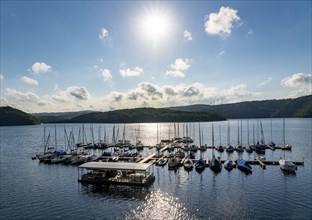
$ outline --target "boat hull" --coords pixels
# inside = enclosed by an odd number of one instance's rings
[[[297,167],[293,162],[289,160],[285,160],[281,159],[280,161],[279,159],[279,163],[280,169],[281,169],[285,171],[291,172],[295,172],[297,168]]]

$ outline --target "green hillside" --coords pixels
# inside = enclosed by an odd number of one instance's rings
[[[195,112],[172,110],[168,109],[146,108],[138,108],[134,109],[128,109],[118,110],[106,112],[96,112],[83,115],[65,121],[68,123],[135,123],[139,122],[143,123],[154,122],[188,122],[211,121],[215,121],[226,120],[223,116],[217,114],[206,112]]]
[[[271,100],[255,101],[244,102],[228,104],[218,105],[193,105],[187,106],[171,107],[170,109],[174,110],[193,111],[193,112],[200,111],[206,111],[220,114],[227,118],[233,119],[238,118],[259,118],[282,117],[312,117],[312,95],[308,95],[310,96],[305,96],[294,99]]]
[[[0,107],[0,126],[22,125],[30,125],[39,124],[40,122],[38,118],[19,110],[8,106],[4,107]]]
[[[78,116],[86,114],[91,112],[93,111],[80,111],[76,112],[60,112],[52,113],[54,112],[38,113],[33,113],[32,115],[37,117],[43,123],[60,123]]]
[[[312,95],[308,96],[300,97],[296,99],[285,100],[285,103],[278,109],[272,113],[272,117],[312,117]]]

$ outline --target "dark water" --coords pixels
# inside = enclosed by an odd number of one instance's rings
[[[0,162],[1,168],[0,179],[0,219],[172,219],[303,219],[312,219],[312,176],[311,172],[312,134],[312,119],[286,119],[286,142],[293,145],[293,150],[286,153],[286,157],[295,160],[304,160],[304,166],[299,166],[295,175],[289,175],[282,173],[278,166],[270,165],[264,171],[259,165],[252,165],[253,171],[252,175],[247,175],[236,169],[228,172],[224,169],[218,174],[214,174],[208,167],[200,174],[194,170],[190,172],[185,171],[182,167],[176,170],[168,170],[168,166],[162,167],[153,166],[153,171],[156,177],[154,184],[148,188],[128,188],[124,187],[96,188],[92,186],[83,186],[77,182],[78,174],[77,167],[73,166],[39,164],[37,160],[31,160],[32,156],[42,151],[43,126],[51,133],[51,145],[54,145],[54,125],[0,127],[1,135]],[[140,129],[140,135],[145,145],[155,144],[157,140],[157,124],[134,124],[126,126],[126,137],[133,140],[135,130]],[[278,145],[283,145],[282,119],[272,119],[272,135],[274,142]],[[221,128],[221,143],[226,146],[228,122],[215,122],[215,144],[220,144],[219,129],[219,123]],[[161,125],[161,139],[173,137],[173,124],[165,123]],[[262,119],[265,142],[271,141],[271,128],[270,119]],[[211,146],[211,123],[201,123],[204,133],[204,142]],[[237,120],[230,120],[231,142],[234,146],[237,142]],[[57,142],[59,146],[64,146],[64,125],[56,125],[57,131]],[[270,159],[277,159],[283,155],[281,150],[272,151],[266,150],[265,158]],[[190,124],[189,135],[198,142],[198,124]],[[74,130],[76,141],[78,137],[78,130],[81,125],[75,124],[65,124],[67,132]],[[249,120],[249,137],[252,141],[252,124],[255,131],[259,131],[256,120]],[[247,144],[247,121],[243,119],[243,145]],[[242,158],[247,159],[253,159],[257,155],[244,152]],[[99,125],[94,124],[93,128],[96,141],[98,140]],[[102,133],[105,127],[110,138],[112,125],[102,125]],[[91,142],[90,125],[85,125],[88,137]],[[142,154],[147,155],[155,150],[146,148]],[[221,159],[227,159],[228,153],[221,153]],[[203,156],[212,155],[211,150],[207,150]],[[183,124],[180,124],[180,133],[182,136]],[[94,150],[93,153],[98,154],[102,152]],[[120,137],[123,126],[120,124]],[[231,156],[238,157],[236,152]],[[259,136],[256,132],[255,139]]]

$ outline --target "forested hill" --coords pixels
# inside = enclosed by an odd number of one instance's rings
[[[170,109],[174,110],[193,111],[191,112],[201,111],[205,111],[217,113],[225,117],[230,119],[239,118],[259,118],[282,117],[312,117],[312,95],[308,95],[310,96],[305,96],[294,99],[272,100],[254,101],[235,103],[231,104],[215,105],[194,105],[175,107],[171,107]]]
[[[189,122],[210,121],[214,121],[227,120],[222,116],[214,113],[206,112],[196,112],[173,110],[168,109],[150,108],[137,108],[133,109],[128,109],[118,110],[106,112],[95,112],[78,116],[71,119],[64,121],[70,123],[131,123],[165,122]]]
[[[37,117],[35,117],[22,111],[9,107],[0,107],[0,126],[15,125],[28,125],[37,124],[41,122],[46,123],[128,123],[161,122],[183,122],[216,121],[228,119],[243,118],[259,118],[282,117],[312,117],[312,94],[294,99],[274,100],[255,101],[218,105],[194,105],[165,108],[145,108],[127,109],[104,112],[92,112],[88,111],[56,113],[37,113]]]
[[[40,122],[40,120],[38,118],[19,110],[8,106],[4,106],[6,107],[0,107],[0,126],[22,125],[30,125],[39,124]]]

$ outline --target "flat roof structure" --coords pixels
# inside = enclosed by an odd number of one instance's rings
[[[79,166],[79,168],[82,168],[94,170],[122,170],[141,171],[145,171],[153,164],[145,163],[131,163],[107,162],[87,162],[89,163],[85,163]]]

